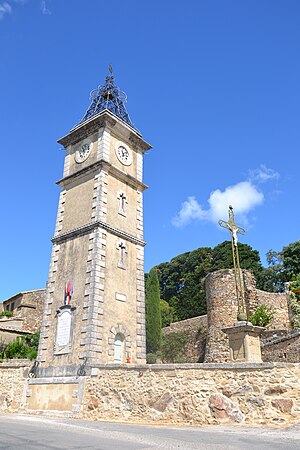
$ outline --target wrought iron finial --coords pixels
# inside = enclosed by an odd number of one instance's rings
[[[86,375],[86,371],[87,357],[84,357],[84,361],[83,362],[79,367],[77,371],[77,375],[78,377],[80,376],[84,376]]]
[[[36,378],[37,376],[38,369],[39,363],[39,361],[37,360],[35,360],[33,365],[29,371],[28,375],[30,379],[31,378]]]
[[[123,121],[133,128],[138,131],[134,126],[130,118],[125,105],[127,98],[126,94],[119,89],[115,84],[113,69],[111,65],[109,65],[108,68],[110,74],[105,78],[105,84],[99,85],[97,89],[93,90],[90,95],[91,103],[80,123],[84,122],[102,111],[106,110],[110,111]]]

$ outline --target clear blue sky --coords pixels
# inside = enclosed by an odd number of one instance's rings
[[[214,246],[227,238],[226,230],[220,229],[216,223],[217,218],[225,219],[228,201],[236,208],[236,221],[248,230],[241,240],[258,250],[263,258],[268,249],[280,250],[284,246],[299,239],[300,67],[300,2],[296,0],[214,0],[158,1],[116,0],[112,2],[97,0],[0,0],[1,146],[1,242],[0,301],[20,291],[44,287],[46,283],[59,191],[55,183],[62,175],[63,153],[56,141],[80,120],[89,104],[89,92],[103,82],[109,63],[113,66],[117,83],[128,95],[127,107],[133,121],[153,148],[145,158],[144,182],[150,186],[145,195],[146,270],[181,253],[203,246]]]

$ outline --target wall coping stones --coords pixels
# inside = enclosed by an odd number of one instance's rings
[[[114,370],[125,369],[130,371],[135,370],[164,371],[165,370],[209,370],[213,369],[224,370],[238,369],[243,370],[261,370],[277,368],[284,368],[295,367],[300,369],[300,363],[273,362],[251,363],[244,362],[246,363],[201,363],[179,364],[120,364],[116,363],[104,364],[97,364],[93,363],[89,368],[96,368],[100,370]],[[0,370],[3,369],[25,367],[32,366],[33,362],[32,360],[13,360],[0,363]],[[45,382],[45,380],[54,379],[58,380],[63,379],[73,380],[73,379],[78,381],[78,377],[75,377],[71,375],[57,377],[53,376],[32,379],[31,381],[42,380]],[[69,367],[74,370],[76,367]],[[88,369],[88,364],[86,368]]]
[[[119,364],[115,363],[107,364],[92,364],[91,368],[96,368],[104,370],[120,370],[118,369],[137,370],[161,371],[168,370],[209,370],[213,369],[226,370],[236,369],[245,370],[261,370],[277,368],[283,368],[296,367],[300,369],[300,363],[271,362],[253,363],[246,362],[244,363],[202,363],[180,364]]]
[[[17,368],[24,367],[30,367],[33,365],[33,361],[32,360],[24,359],[14,359],[12,360],[6,360],[2,362],[0,362],[0,370],[3,369]]]
[[[80,380],[79,377],[49,377],[47,378],[33,378],[28,380],[28,384],[30,385],[49,384],[78,384]]]
[[[293,331],[289,334],[285,336],[276,337],[268,338],[269,339],[262,343],[261,342],[261,347],[264,347],[276,344],[282,342],[294,339],[296,337],[300,336],[300,330],[291,330]]]

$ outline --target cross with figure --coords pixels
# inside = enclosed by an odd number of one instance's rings
[[[244,287],[242,271],[241,272],[240,266],[238,248],[238,234],[244,234],[246,233],[244,229],[236,225],[234,218],[234,213],[233,208],[230,204],[228,212],[229,217],[228,221],[220,220],[218,222],[221,227],[228,229],[231,235],[233,261],[235,280],[238,309],[237,319],[240,321],[247,320],[247,316],[245,308]]]

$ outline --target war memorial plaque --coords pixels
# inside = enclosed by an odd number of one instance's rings
[[[70,305],[66,305],[62,307],[57,311],[57,324],[55,346],[55,353],[58,354],[68,353],[71,349],[72,339],[72,330],[73,312],[76,308],[72,308]]]
[[[71,313],[68,311],[64,311],[58,318],[57,331],[56,344],[61,347],[65,346],[69,343],[70,339],[71,325]]]

